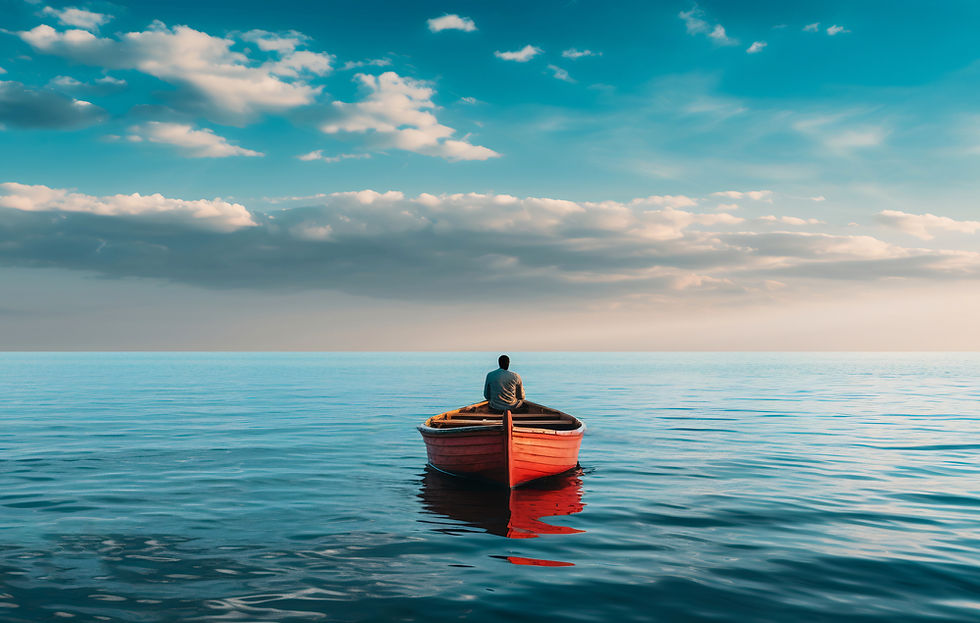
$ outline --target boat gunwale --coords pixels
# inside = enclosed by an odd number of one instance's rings
[[[488,401],[479,402],[454,409],[431,416],[421,425],[416,426],[420,433],[434,435],[449,435],[470,433],[484,431],[497,431],[504,432],[503,422],[490,424],[449,428],[441,428],[431,427],[428,423],[439,417],[462,412],[463,410],[484,405]],[[525,433],[531,433],[551,435],[568,436],[582,435],[586,428],[585,423],[578,418],[562,411],[537,403],[526,400],[524,404],[540,408],[568,418],[579,426],[570,430],[558,430],[529,426],[522,426],[515,420],[513,424],[513,430]]]

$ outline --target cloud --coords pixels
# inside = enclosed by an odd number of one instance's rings
[[[5,74],[8,72],[2,67],[0,67],[0,75]]]
[[[477,31],[477,29],[473,20],[467,17],[461,17],[455,14],[447,14],[440,17],[427,20],[428,27],[431,32],[439,32],[445,30],[459,30],[467,32]]]
[[[48,86],[53,87],[62,92],[84,93],[97,94],[101,95],[112,92],[117,92],[127,86],[127,82],[122,79],[118,79],[108,75],[98,78],[92,83],[86,83],[78,80],[70,76],[59,75],[49,81]]]
[[[154,143],[173,145],[181,149],[184,154],[193,158],[220,158],[238,156],[261,157],[263,153],[233,145],[224,138],[216,134],[211,129],[196,130],[191,125],[178,123],[152,121],[145,124],[130,128],[129,140],[136,142],[143,140]]]
[[[777,280],[788,290],[810,287],[813,281],[871,281],[888,278],[980,279],[980,252],[906,248],[871,236],[792,231],[752,231],[753,222],[725,213],[699,213],[695,197],[654,195],[629,201],[577,202],[553,198],[474,193],[408,196],[400,192],[354,191],[284,199],[289,208],[257,213],[219,199],[190,201],[134,194],[99,198],[50,187],[0,184],[0,247],[0,264],[94,270],[104,275],[155,277],[213,288],[288,289],[329,289],[382,298],[432,301],[482,295],[505,287],[527,298],[600,299],[621,296],[656,296],[682,292],[687,296],[729,296],[768,292]]]
[[[861,129],[848,130],[835,134],[825,136],[823,140],[824,144],[832,149],[839,151],[848,151],[862,148],[875,147],[881,144],[884,140],[888,133],[881,128],[870,127]]]
[[[454,160],[483,160],[500,156],[496,151],[452,137],[456,130],[439,123],[432,111],[435,107],[431,98],[436,92],[424,83],[400,76],[390,71],[377,76],[357,74],[354,79],[368,92],[364,100],[355,103],[333,102],[333,118],[322,124],[320,129],[327,134],[348,133],[369,134],[381,149],[392,148]]]
[[[811,200],[815,202],[822,202],[826,200],[825,196],[820,195],[816,196],[810,197]]]
[[[842,113],[834,115],[826,115],[800,119],[792,124],[793,129],[809,136],[822,144],[837,155],[849,155],[852,151],[881,145],[889,134],[888,130],[882,126],[866,124],[848,124],[849,118],[855,113]]]
[[[883,210],[876,215],[876,221],[924,240],[930,240],[934,238],[934,231],[939,231],[972,234],[980,232],[980,221],[960,221],[949,218],[928,213],[924,214],[912,214],[894,210]]]
[[[134,69],[182,88],[177,104],[185,108],[194,108],[219,121],[239,122],[262,112],[283,111],[312,103],[323,87],[310,85],[308,78],[328,74],[333,59],[331,55],[294,49],[305,40],[294,36],[275,37],[263,31],[251,31],[244,36],[272,53],[272,58],[257,59],[231,49],[237,43],[233,39],[214,37],[186,26],[169,27],[157,21],[147,31],[124,33],[116,38],[103,38],[83,30],[57,31],[46,24],[17,34],[38,52],[65,57],[77,62],[109,69]]]
[[[731,38],[727,35],[724,27],[720,24],[711,25],[705,18],[705,12],[696,5],[688,11],[682,11],[677,15],[684,21],[687,32],[692,35],[705,34],[716,43],[720,45],[733,45],[737,44],[737,40]]]
[[[76,88],[83,85],[83,83],[69,76],[57,76],[49,81],[49,86],[56,86],[66,88]]]
[[[105,111],[87,101],[69,98],[48,90],[31,90],[19,82],[7,81],[0,81],[0,123],[18,128],[35,129],[68,129],[85,127],[103,121],[107,116]]]
[[[724,28],[721,24],[717,24],[707,36],[720,45],[733,45],[737,44],[737,40],[728,37]]]
[[[371,157],[370,154],[355,154],[345,153],[334,156],[325,156],[322,150],[317,150],[297,156],[297,159],[304,161],[321,161],[331,163],[333,163],[349,159],[366,159]]]
[[[186,200],[167,198],[159,194],[144,195],[138,194],[98,197],[40,185],[27,185],[9,182],[0,184],[0,207],[27,212],[58,213],[79,213],[125,219],[139,219],[184,225],[189,227],[221,232],[227,232],[256,225],[248,211],[242,205],[226,202],[218,198],[211,200]]]
[[[523,63],[528,61],[535,56],[544,52],[541,48],[529,44],[519,50],[515,51],[495,51],[494,55],[498,58],[511,61],[519,62]]]
[[[567,71],[561,68],[554,65],[548,65],[548,69],[552,71],[554,76],[556,79],[572,83],[576,82],[569,75]]]
[[[590,57],[601,56],[603,52],[594,52],[590,50],[578,50],[574,48],[563,50],[562,57],[574,60],[584,57]]]
[[[825,224],[824,222],[814,218],[804,219],[799,217],[767,215],[760,217],[760,220],[766,222],[797,226],[808,225]]]
[[[826,29],[827,35],[834,36],[841,33],[849,33],[850,31],[841,26],[836,25],[832,25]]]
[[[74,8],[57,9],[50,7],[46,7],[42,10],[42,14],[55,17],[62,25],[71,26],[87,30],[94,30],[111,20],[110,15]]]
[[[262,51],[267,52],[273,51],[283,55],[287,55],[293,52],[299,47],[306,44],[310,38],[304,34],[294,30],[283,33],[277,33],[258,29],[254,29],[241,34],[241,40],[252,42]]]
[[[382,67],[392,65],[392,60],[385,58],[379,58],[377,59],[373,59],[358,61],[347,61],[340,69],[343,71],[370,66]]]
[[[754,41],[750,46],[746,51],[746,52],[750,54],[754,54],[762,51],[768,44],[764,41]]]
[[[803,27],[803,31],[808,32],[818,32],[819,28],[819,22],[815,22],[807,25]]]
[[[710,32],[711,26],[703,19],[704,11],[696,6],[689,10],[680,12],[678,16],[684,21],[688,34],[701,34]]]
[[[713,196],[725,197],[732,199],[741,199],[745,198],[758,201],[764,201],[770,203],[773,201],[773,190],[740,191],[730,190],[712,193]]]

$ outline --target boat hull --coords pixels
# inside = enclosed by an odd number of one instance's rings
[[[542,478],[561,474],[577,467],[584,426],[581,422],[564,414],[573,423],[571,430],[550,430],[533,425],[523,425],[521,419],[515,420],[508,414],[499,420],[500,424],[465,426],[458,428],[437,428],[431,425],[433,417],[419,428],[426,445],[428,463],[433,467],[446,473],[483,479],[514,487]]]

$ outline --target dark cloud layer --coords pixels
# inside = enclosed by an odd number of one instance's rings
[[[87,102],[72,99],[49,90],[31,90],[19,82],[3,81],[0,84],[0,123],[19,128],[42,129],[68,129],[84,127],[97,123],[105,119],[106,113],[103,109]]]
[[[693,296],[759,292],[822,280],[847,281],[892,278],[975,278],[980,275],[977,253],[902,248],[869,236],[795,232],[738,231],[746,223],[738,218],[704,215],[655,204],[679,198],[649,198],[638,204],[580,204],[547,199],[524,199],[488,195],[422,196],[412,199],[397,193],[340,193],[325,197],[319,206],[287,209],[266,215],[241,213],[240,207],[202,201],[171,219],[133,205],[151,202],[149,197],[119,196],[101,199],[78,195],[57,195],[57,199],[30,199],[65,191],[9,185],[24,209],[0,208],[0,263],[12,266],[82,269],[113,277],[150,277],[218,289],[297,290],[326,289],[376,297],[413,300],[487,300],[489,305],[515,298],[584,300],[632,296]],[[211,205],[223,205],[224,213],[210,216]],[[57,201],[62,210],[43,209]]]

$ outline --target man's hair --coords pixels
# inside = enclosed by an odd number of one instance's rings
[[[501,355],[498,359],[498,363],[501,368],[506,370],[509,368],[510,358],[506,355]]]

